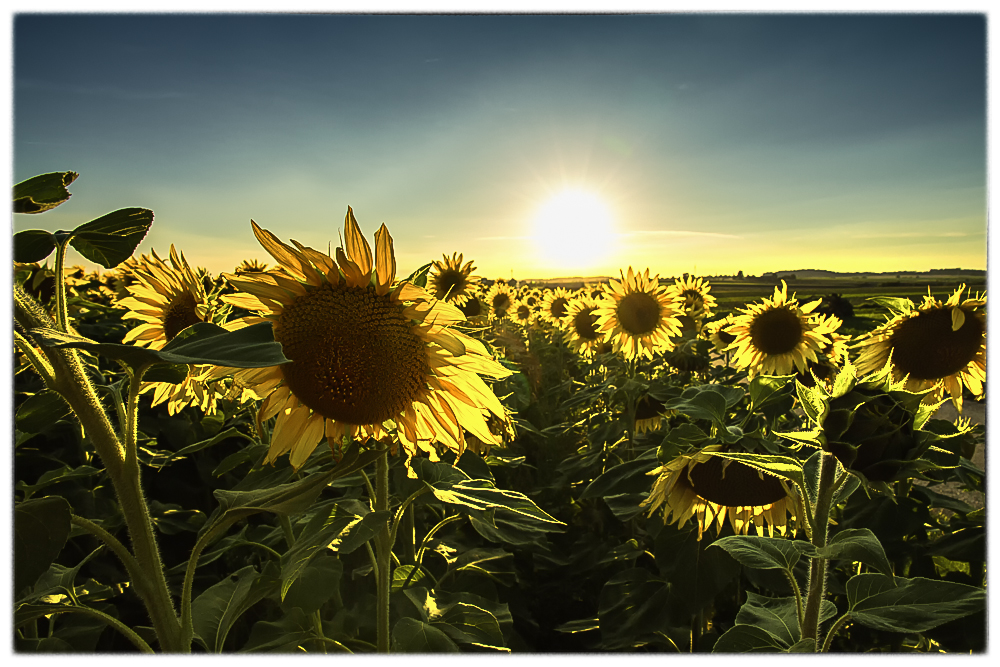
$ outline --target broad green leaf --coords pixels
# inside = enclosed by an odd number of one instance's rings
[[[461,602],[456,602],[439,615],[430,615],[431,625],[442,630],[454,640],[460,642],[473,644],[479,646],[503,649],[504,639],[497,619],[488,611],[472,604]]]
[[[757,375],[749,382],[748,391],[750,398],[750,412],[757,412],[767,405],[781,399],[785,394],[784,390],[790,381],[794,379],[795,375],[783,376],[773,376]]]
[[[262,652],[301,653],[300,646],[306,646],[312,649],[314,644],[309,640],[316,635],[311,616],[298,608],[291,608],[283,613],[277,621],[259,621],[252,626],[249,639],[245,645],[239,649],[241,653],[246,652]]]
[[[709,420],[721,427],[725,425],[727,410],[738,402],[744,395],[744,389],[737,387],[728,387],[721,385],[710,384],[689,387],[684,390],[680,397],[672,399],[664,403],[665,408],[675,410],[692,418]]]
[[[818,425],[822,425],[827,413],[829,410],[829,403],[822,388],[818,386],[810,388],[805,386],[800,382],[796,381],[795,385],[798,398],[805,413],[812,423]]]
[[[483,575],[504,586],[512,586],[516,581],[516,575],[514,569],[513,554],[505,549],[480,547],[461,552],[455,563],[456,571],[474,573]]]
[[[600,623],[598,618],[580,619],[567,622],[560,625],[555,628],[556,632],[571,634],[583,632],[587,632],[600,629]]]
[[[253,438],[241,432],[235,427],[231,427],[217,434],[211,438],[194,443],[179,450],[173,454],[170,460],[176,460],[198,451],[205,449],[231,438],[242,438],[253,442]]]
[[[787,644],[766,630],[755,626],[753,625],[735,625],[718,638],[711,652],[716,653],[780,652],[784,652],[789,648]]]
[[[610,650],[632,647],[643,644],[645,640],[668,625],[669,606],[667,602],[670,589],[668,584],[642,568],[633,568],[619,573],[606,582],[600,593],[598,613],[603,646]]]
[[[185,329],[159,351],[131,345],[99,343],[90,339],[48,328],[33,329],[31,333],[44,345],[59,348],[80,348],[95,354],[122,361],[133,367],[164,363],[173,364],[205,364],[241,368],[257,368],[280,365],[290,361],[281,353],[281,344],[274,341],[271,322],[259,323],[231,332],[215,324],[201,322]]]
[[[410,564],[404,564],[393,569],[391,577],[390,588],[392,592],[402,591],[413,586],[421,585],[420,583],[426,576],[420,567]]]
[[[848,580],[846,587],[851,618],[862,624],[875,629],[896,632],[922,632],[984,609],[986,600],[985,591],[976,587],[944,581],[921,578],[906,579],[899,577],[893,579],[881,574],[860,574]]]
[[[217,653],[222,652],[226,638],[236,620],[248,609],[275,590],[277,581],[261,574],[252,566],[246,566],[201,593],[192,603],[192,620],[195,632],[203,640],[208,651]]]
[[[67,172],[53,172],[32,177],[13,186],[13,213],[40,213],[51,209],[67,201],[71,196],[67,188],[80,174],[68,170]]]
[[[366,515],[359,521],[353,521],[344,529],[338,537],[331,542],[330,548],[342,554],[348,554],[360,547],[377,535],[388,523],[393,515],[391,511],[376,511]]]
[[[326,555],[320,555],[310,561],[306,567],[300,572],[292,585],[286,589],[282,586],[282,607],[286,609],[297,607],[308,613],[314,612],[334,596],[343,574],[343,563],[339,559]]]
[[[56,247],[56,240],[53,234],[44,230],[24,230],[13,235],[13,261],[27,263],[40,262],[49,256]]]
[[[404,281],[415,285],[422,288],[426,288],[428,273],[433,263],[433,261],[420,267],[408,276]]]
[[[858,561],[876,569],[883,574],[891,578],[893,574],[892,567],[878,538],[868,528],[843,530],[835,534],[826,546],[819,550],[819,555],[823,558],[845,560]]]
[[[394,626],[391,633],[391,651],[399,653],[459,653],[458,647],[443,631],[431,625],[412,618],[402,618]]]
[[[801,489],[805,484],[802,471],[802,461],[789,457],[776,455],[717,451],[712,453],[713,455],[741,462],[758,470],[778,476],[793,482]]]
[[[69,243],[87,259],[109,269],[128,259],[145,236],[153,221],[153,211],[143,208],[127,208],[115,211],[78,227],[72,231]]]
[[[66,466],[53,470],[47,471],[41,475],[35,484],[28,484],[19,480],[14,487],[19,491],[25,493],[26,499],[39,491],[57,483],[87,478],[101,473],[103,471],[88,465],[83,465],[76,468]]]
[[[14,510],[14,594],[16,596],[26,589],[30,589],[58,556],[62,550],[70,533],[71,525],[70,521],[71,511],[69,503],[61,496],[50,496],[43,498],[29,500],[16,504]]]
[[[910,312],[914,306],[913,302],[908,298],[901,298],[880,296],[865,299],[888,309],[894,314],[904,314]]]
[[[154,367],[148,370],[143,377],[143,382],[151,383],[154,382],[163,382],[171,384],[180,384],[188,377],[189,367],[185,364],[162,364]]]
[[[800,632],[795,597],[769,598],[747,590],[747,600],[737,613],[736,624],[753,626],[763,629],[789,647],[793,646],[800,638]],[[828,600],[822,602],[820,624],[836,616],[837,612],[836,604]]]
[[[498,489],[488,480],[470,480],[451,485],[447,490],[433,489],[434,495],[445,502],[478,510],[492,508],[505,510],[535,522],[561,526],[565,524],[546,513],[524,494],[513,490]]]
[[[281,598],[283,599],[287,592],[316,555],[321,553],[348,527],[359,520],[353,513],[341,509],[335,501],[316,506],[316,511],[303,528],[289,550],[281,555]]]
[[[787,649],[787,653],[816,653],[816,640],[811,638],[800,640]]]
[[[584,490],[580,496],[580,500],[611,495],[649,491],[651,484],[651,478],[646,474],[657,467],[656,449],[649,449],[633,460],[614,466],[593,480]]]
[[[59,394],[51,390],[44,390],[27,399],[18,407],[15,417],[15,424],[19,430],[29,433],[40,433],[57,421],[70,418],[73,414],[71,408]]]
[[[802,549],[792,540],[776,538],[770,538],[748,535],[733,535],[714,541],[711,546],[723,548],[735,559],[745,566],[760,569],[783,569],[790,572],[803,553]]]

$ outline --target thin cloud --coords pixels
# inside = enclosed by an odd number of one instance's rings
[[[491,241],[514,240],[532,240],[536,237],[528,236],[491,236],[489,237],[477,237],[476,240],[483,241]]]
[[[721,238],[742,238],[741,236],[730,234],[684,230],[640,230],[619,234],[623,237],[650,236],[682,236],[686,237],[697,236],[701,236]]]
[[[867,234],[856,234],[851,237],[857,239],[899,238],[918,238],[922,237],[931,238],[942,238],[967,237],[971,235],[964,232],[944,232],[940,233],[920,232],[888,232],[890,233]]]

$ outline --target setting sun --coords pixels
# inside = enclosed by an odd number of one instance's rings
[[[581,189],[568,189],[555,194],[539,208],[534,219],[535,239],[537,251],[541,259],[553,268],[582,269],[590,267],[610,257],[615,240],[613,217],[607,205],[597,194]]]

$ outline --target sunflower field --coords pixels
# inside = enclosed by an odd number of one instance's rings
[[[349,207],[332,257],[250,222],[269,261],[248,260],[221,276],[195,267],[180,249],[133,255],[154,221],[152,210],[128,207],[63,232],[30,229],[14,234],[14,427],[13,644],[16,652],[208,653],[887,652],[966,653],[986,650],[984,470],[973,461],[985,443],[984,428],[964,415],[985,396],[986,297],[957,284],[942,295],[876,297],[881,323],[849,335],[830,299],[800,298],[781,281],[766,296],[723,311],[702,277],[665,278],[626,266],[618,279],[571,289],[487,279],[458,251],[419,267],[397,267],[392,236],[384,224],[369,237]],[[13,186],[14,212],[37,215],[68,202],[75,172],[44,174]],[[68,266],[68,247],[106,271]]]

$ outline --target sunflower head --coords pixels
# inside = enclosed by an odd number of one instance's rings
[[[878,371],[891,359],[892,374],[895,380],[906,378],[906,388],[912,391],[931,389],[926,399],[929,403],[941,400],[947,392],[961,412],[963,387],[976,396],[983,395],[986,369],[986,338],[985,295],[961,300],[965,285],[961,285],[944,303],[928,295],[919,307],[903,306],[894,318],[859,341],[858,372],[864,374]]]
[[[578,353],[585,357],[593,357],[598,351],[600,346],[604,341],[604,337],[597,327],[597,314],[598,305],[595,300],[587,296],[582,296],[572,300],[569,304],[564,318],[565,326],[564,338],[568,345]]]
[[[679,317],[682,309],[677,300],[658,284],[658,277],[650,278],[648,268],[643,274],[636,273],[629,267],[627,276],[622,272],[622,281],[612,280],[605,287],[605,298],[597,310],[599,330],[607,336],[613,344],[615,352],[622,351],[628,360],[645,356],[652,359],[652,353],[670,350],[674,347],[669,337],[680,335]]]
[[[243,260],[234,270],[234,275],[240,275],[248,273],[264,273],[267,269],[267,263],[259,261],[255,259],[250,259],[248,260]]]
[[[723,319],[704,326],[703,332],[707,334],[716,352],[723,355],[727,350],[736,340],[737,336],[726,331],[727,327],[734,323],[735,318],[732,314]]]
[[[749,305],[723,331],[737,337],[730,347],[735,349],[733,361],[738,367],[747,369],[750,374],[789,375],[793,368],[805,373],[807,361],[818,362],[817,353],[830,342],[828,328],[820,321],[808,315],[820,302],[815,301],[800,307],[793,294],[791,300],[787,294],[787,285],[782,281],[781,290],[776,287],[773,297],[762,302]]]
[[[236,372],[236,384],[264,399],[257,416],[262,422],[276,416],[268,458],[271,462],[288,452],[292,466],[299,469],[324,437],[336,456],[347,436],[386,439],[394,433],[409,458],[423,449],[437,460],[436,444],[462,454],[467,430],[485,443],[500,442],[487,426],[488,413],[506,421],[505,410],[479,375],[502,379],[511,373],[496,362],[481,343],[451,327],[466,320],[457,308],[406,281],[394,285],[396,267],[392,239],[384,224],[375,235],[375,255],[348,207],[342,247],[337,248],[336,259],[293,241],[294,249],[251,221],[256,238],[280,265],[282,271],[225,277],[242,292],[222,298],[230,304],[259,313],[240,321],[241,326],[261,321],[273,321],[274,335],[290,362],[280,366]]]
[[[719,530],[727,516],[734,531],[739,534],[747,534],[751,524],[755,527],[757,534],[763,536],[765,529],[772,538],[776,528],[781,536],[786,533],[789,515],[795,520],[798,504],[797,497],[793,489],[780,478],[764,473],[748,465],[713,455],[722,449],[722,445],[711,445],[691,454],[678,457],[648,474],[657,476],[650,494],[641,505],[650,507],[650,516],[662,505],[666,520],[682,527],[693,517],[698,527],[698,540],[714,522]]]
[[[541,318],[560,329],[565,326],[572,296],[566,288],[558,287],[551,290],[547,290],[544,294],[541,302],[539,314]]]
[[[490,321],[500,320],[509,317],[516,298],[514,290],[504,282],[497,280],[486,294],[484,300],[488,310]]]
[[[518,324],[526,327],[531,325],[535,319],[535,314],[532,308],[521,299],[515,299],[509,311],[510,316],[513,321]]]
[[[463,255],[459,253],[453,253],[452,258],[442,254],[443,261],[434,261],[432,265],[432,271],[428,281],[431,291],[436,298],[450,302],[458,306],[465,304],[473,293],[480,278],[471,274],[476,268],[471,260],[463,264]]]
[[[644,394],[637,400],[635,408],[635,431],[637,435],[646,432],[652,432],[660,429],[662,422],[662,418],[672,413],[666,409],[664,402],[649,394]]]
[[[668,288],[677,298],[683,302],[683,309],[686,315],[695,319],[700,320],[711,316],[712,310],[716,305],[716,299],[709,293],[711,288],[708,282],[701,278],[684,274],[683,277],[675,279],[675,283]]]

